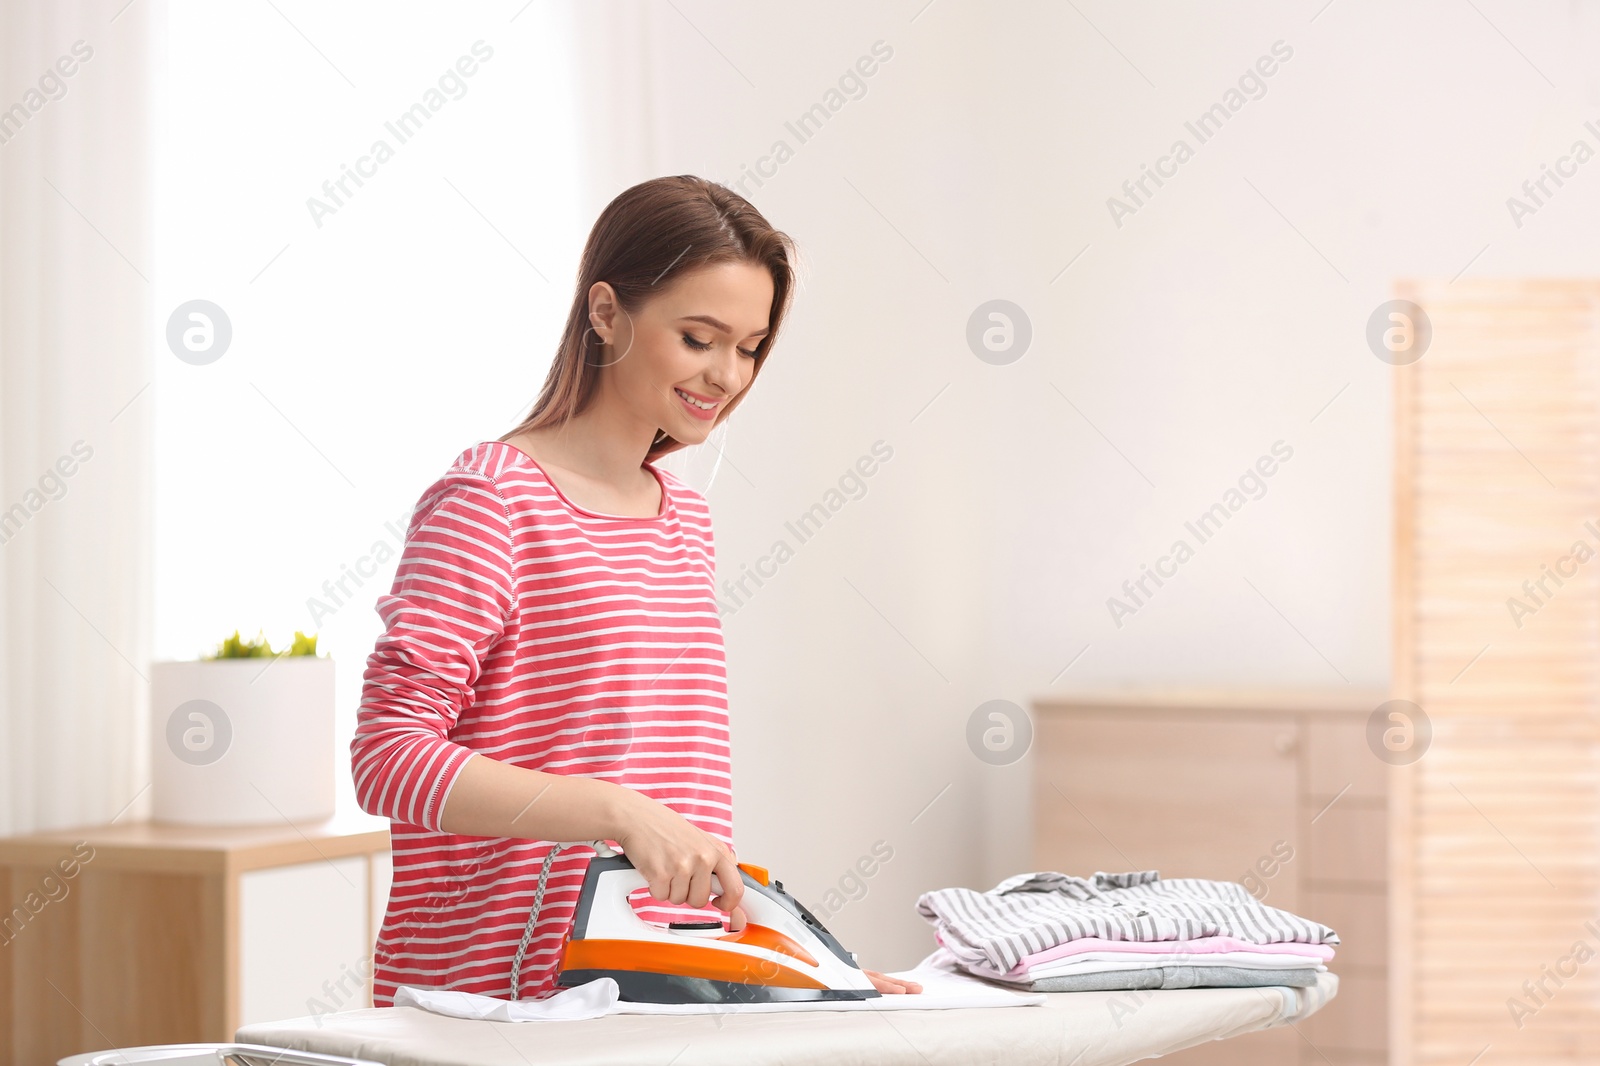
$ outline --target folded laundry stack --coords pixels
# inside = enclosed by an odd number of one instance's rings
[[[1312,986],[1340,940],[1332,928],[1259,902],[1239,883],[1197,879],[1160,879],[1158,872],[1096,873],[1091,880],[1051,871],[1015,875],[986,892],[953,887],[924,893],[917,901],[917,911],[933,925],[939,946],[930,962],[1032,992],[1201,987]]]

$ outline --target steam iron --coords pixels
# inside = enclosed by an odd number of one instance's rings
[[[858,1001],[882,996],[846,949],[762,867],[737,863],[745,888],[741,905],[748,921],[742,931],[728,932],[719,921],[671,923],[666,929],[642,920],[628,900],[630,893],[649,884],[624,855],[607,846],[589,862],[573,920],[559,951],[557,985],[568,988],[609,976],[618,983],[621,1001],[676,1004]],[[717,876],[712,875],[712,895],[722,892]]]

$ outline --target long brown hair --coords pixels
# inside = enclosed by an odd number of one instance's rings
[[[766,334],[757,345],[752,387],[776,338],[792,297],[794,244],[786,234],[774,229],[751,203],[722,184],[689,174],[651,179],[628,188],[610,202],[592,227],[582,256],[573,300],[559,345],[540,394],[527,417],[500,441],[537,427],[561,424],[585,409],[594,396],[604,358],[600,340],[589,323],[589,290],[599,280],[611,284],[624,311],[631,314],[679,276],[707,265],[728,261],[744,261],[767,267],[775,285]],[[650,461],[686,446],[659,429],[645,459]],[[729,417],[750,389],[746,388],[720,411],[717,424]]]

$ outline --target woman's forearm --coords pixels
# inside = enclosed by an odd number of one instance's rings
[[[467,760],[455,779],[439,820],[442,831],[471,836],[519,838],[555,841],[616,840],[623,827],[628,803],[638,794],[622,786],[594,778],[553,774],[498,762],[480,753]]]

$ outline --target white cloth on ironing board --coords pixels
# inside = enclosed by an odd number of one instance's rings
[[[403,986],[396,989],[394,1007],[408,1006],[452,1017],[496,1021],[579,1020],[620,1013],[669,1015],[808,1011],[913,1010],[1044,1005],[1046,994],[1010,991],[936,964],[932,955],[912,969],[888,975],[921,983],[923,993],[886,993],[873,999],[843,1002],[716,1004],[662,1004],[621,1002],[616,980],[604,977],[539,1000],[527,999],[514,1002],[480,994]]]

